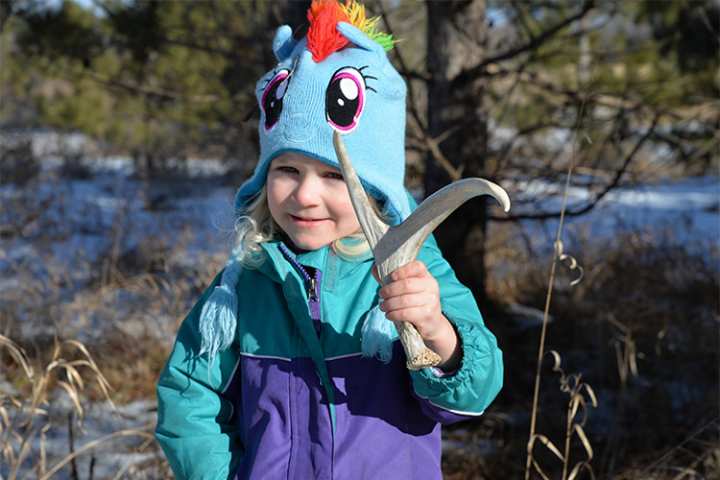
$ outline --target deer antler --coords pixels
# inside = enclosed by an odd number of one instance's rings
[[[349,192],[352,204],[364,233],[372,249],[382,285],[388,283],[390,273],[415,259],[424,241],[440,223],[462,204],[471,198],[485,194],[493,196],[501,205],[506,213],[510,208],[510,200],[507,194],[500,186],[480,178],[469,178],[456,181],[436,192],[421,203],[404,222],[391,228],[379,218],[374,211],[355,171],[339,133],[334,131],[333,142]],[[426,346],[418,332],[409,322],[394,322],[407,357],[407,366],[410,371],[439,364],[441,358]]]

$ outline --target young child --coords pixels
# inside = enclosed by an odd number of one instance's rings
[[[353,209],[332,143],[333,130],[340,131],[356,170],[378,213],[392,226],[403,221],[417,205],[404,187],[405,84],[384,53],[392,46],[392,38],[375,30],[375,20],[365,20],[363,7],[354,2],[341,5],[334,0],[315,0],[308,13],[310,25],[306,38],[295,41],[288,26],[279,27],[272,45],[279,64],[258,82],[260,158],[253,176],[240,187],[236,197],[238,239],[227,263],[182,323],[172,352],[158,382],[158,422],[155,434],[178,478],[209,479],[239,478],[314,479],[441,478],[441,425],[479,416],[502,388],[503,360],[492,333],[487,329],[471,292],[459,282],[430,235],[415,261],[393,272],[390,283],[381,288],[375,276],[373,258]],[[443,358],[439,367],[408,372],[404,353],[391,320],[412,322],[428,346]]]

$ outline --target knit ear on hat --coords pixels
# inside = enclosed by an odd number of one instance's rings
[[[369,37],[355,26],[346,22],[338,22],[336,28],[346,39],[357,47],[365,50],[372,51],[385,56],[385,51],[381,45]]]
[[[281,62],[289,57],[297,43],[292,36],[292,28],[288,25],[281,25],[276,31],[272,46],[273,51],[277,60]]]

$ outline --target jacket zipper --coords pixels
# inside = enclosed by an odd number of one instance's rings
[[[279,246],[281,251],[295,268],[298,270],[305,280],[307,288],[308,306],[313,325],[318,338],[320,341],[321,335],[320,283],[322,276],[320,269],[316,268],[312,277],[309,274],[305,268],[298,262],[293,253],[280,241]],[[328,401],[327,403],[332,427],[332,452],[335,451],[335,434],[336,422],[332,381],[328,376],[327,368],[323,366],[322,369],[316,363],[316,372],[320,380],[321,385],[325,388]],[[331,474],[332,479],[334,467],[334,452],[330,460]]]
[[[310,278],[310,285],[308,289],[308,297],[310,301],[317,301],[318,299],[316,287],[317,279],[317,270],[314,277]]]
[[[308,304],[310,314],[316,333],[319,337],[321,329],[320,308],[320,301],[318,287],[321,273],[319,269],[315,269],[313,277],[307,271],[297,260],[291,251],[281,242],[279,248],[289,261],[300,273],[305,281]]]

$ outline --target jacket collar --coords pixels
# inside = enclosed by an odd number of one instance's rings
[[[285,257],[278,246],[282,243],[289,248],[288,244],[279,239],[260,243],[261,247],[267,255],[265,260],[258,269],[276,281],[283,282],[294,268]],[[300,264],[322,270],[324,270],[330,246],[327,245],[318,249],[310,251],[305,251],[295,254],[295,257]]]
[[[296,253],[295,257],[300,264],[322,270],[325,282],[335,278],[340,279],[354,272],[363,265],[372,263],[373,257],[371,252],[356,261],[346,261],[337,256],[332,250],[329,244],[318,249]],[[282,243],[290,249],[289,242],[278,239],[260,243],[261,247],[266,254],[266,259],[258,269],[276,282],[283,283],[295,268],[285,257],[278,246]]]

